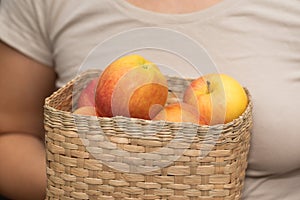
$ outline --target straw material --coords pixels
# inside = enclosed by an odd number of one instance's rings
[[[146,199],[162,199],[179,200],[183,199],[224,200],[235,200],[240,199],[247,165],[247,157],[250,145],[250,132],[252,125],[252,103],[248,91],[246,90],[250,100],[246,111],[237,119],[225,125],[201,126],[190,123],[175,123],[120,117],[106,118],[71,114],[72,109],[76,108],[76,101],[79,91],[93,78],[99,75],[99,71],[89,71],[80,75],[46,99],[44,109],[46,137],[47,169],[48,182],[47,189],[47,199],[113,199],[117,200]],[[176,101],[175,92],[180,98],[189,81],[175,77],[167,77],[172,91],[169,96],[168,102]]]

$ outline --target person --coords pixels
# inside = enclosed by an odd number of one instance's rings
[[[64,1],[2,0],[0,8],[0,119],[0,194],[13,199],[41,199],[45,198],[46,173],[43,119],[43,109],[44,99],[73,78],[81,64],[92,49],[112,35],[134,28],[145,27],[156,27],[169,28],[186,34],[205,47],[221,72],[231,75],[251,91],[254,107],[253,113],[254,121],[248,167],[243,194],[243,200],[263,199],[298,200],[300,196],[300,147],[298,143],[300,126],[300,70],[299,66],[300,58],[300,2],[296,0],[285,1],[277,0],[207,0],[203,1],[197,0],[184,1],[178,0],[166,0],[162,1],[150,0],[98,0],[82,1],[68,0]]]

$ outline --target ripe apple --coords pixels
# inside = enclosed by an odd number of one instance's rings
[[[189,122],[197,124],[202,123],[202,124],[205,122],[201,121],[200,123],[200,120],[205,120],[202,118],[200,118],[197,108],[188,104],[181,102],[182,103],[178,102],[177,103],[173,103],[166,106],[151,120],[162,120],[172,122]]]
[[[197,107],[200,114],[205,118],[206,124],[211,125],[227,123],[239,117],[245,110],[248,104],[248,98],[246,93],[244,89],[240,83],[236,80],[230,76],[225,74],[219,74],[215,73],[202,76],[194,80],[185,91],[183,99],[184,102]]]
[[[91,116],[97,116],[97,114],[94,106],[85,106],[78,108],[72,113],[77,114]]]
[[[95,106],[95,93],[96,87],[98,83],[99,77],[95,77],[97,78],[92,79],[83,90],[82,90],[78,99],[78,103],[77,107],[90,106]]]
[[[98,115],[105,116],[103,117],[121,116],[146,119],[150,119],[149,110],[153,105],[159,105],[164,106],[166,102],[168,94],[167,80],[156,65],[139,55],[128,55],[120,58],[110,64],[103,72],[100,76],[96,90],[95,101],[95,105]]]

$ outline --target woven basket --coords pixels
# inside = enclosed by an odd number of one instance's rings
[[[143,199],[178,199],[233,200],[240,199],[244,181],[250,137],[250,131],[252,124],[252,105],[248,90],[249,103],[245,112],[237,119],[225,125],[201,126],[190,123],[175,123],[154,121],[122,117],[104,118],[100,117],[76,115],[72,114],[72,106],[76,105],[77,96],[72,92],[81,90],[91,79],[99,75],[99,71],[89,71],[80,75],[46,99],[44,109],[46,137],[47,167],[48,182],[47,187],[47,199],[114,199],[118,200]],[[172,91],[180,97],[190,80],[186,80],[175,77],[168,77],[168,81]],[[168,103],[174,100],[170,94]]]

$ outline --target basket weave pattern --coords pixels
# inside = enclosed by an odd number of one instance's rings
[[[178,199],[233,200],[240,199],[247,165],[247,157],[250,145],[250,132],[252,125],[252,107],[251,98],[244,114],[234,121],[224,125],[206,126],[200,126],[189,123],[168,123],[123,117],[101,118],[75,115],[71,113],[73,100],[77,98],[73,93],[75,87],[82,89],[88,80],[99,74],[95,72],[88,72],[77,77],[46,99],[44,112],[46,136],[47,170],[48,181],[47,190],[47,199],[114,199],[118,200],[141,199]],[[172,91],[181,96],[187,84],[185,80],[175,77],[169,77],[169,83],[172,87]],[[170,163],[170,158],[175,159]],[[158,151],[163,147],[164,151]],[[173,101],[170,96],[169,102]]]

